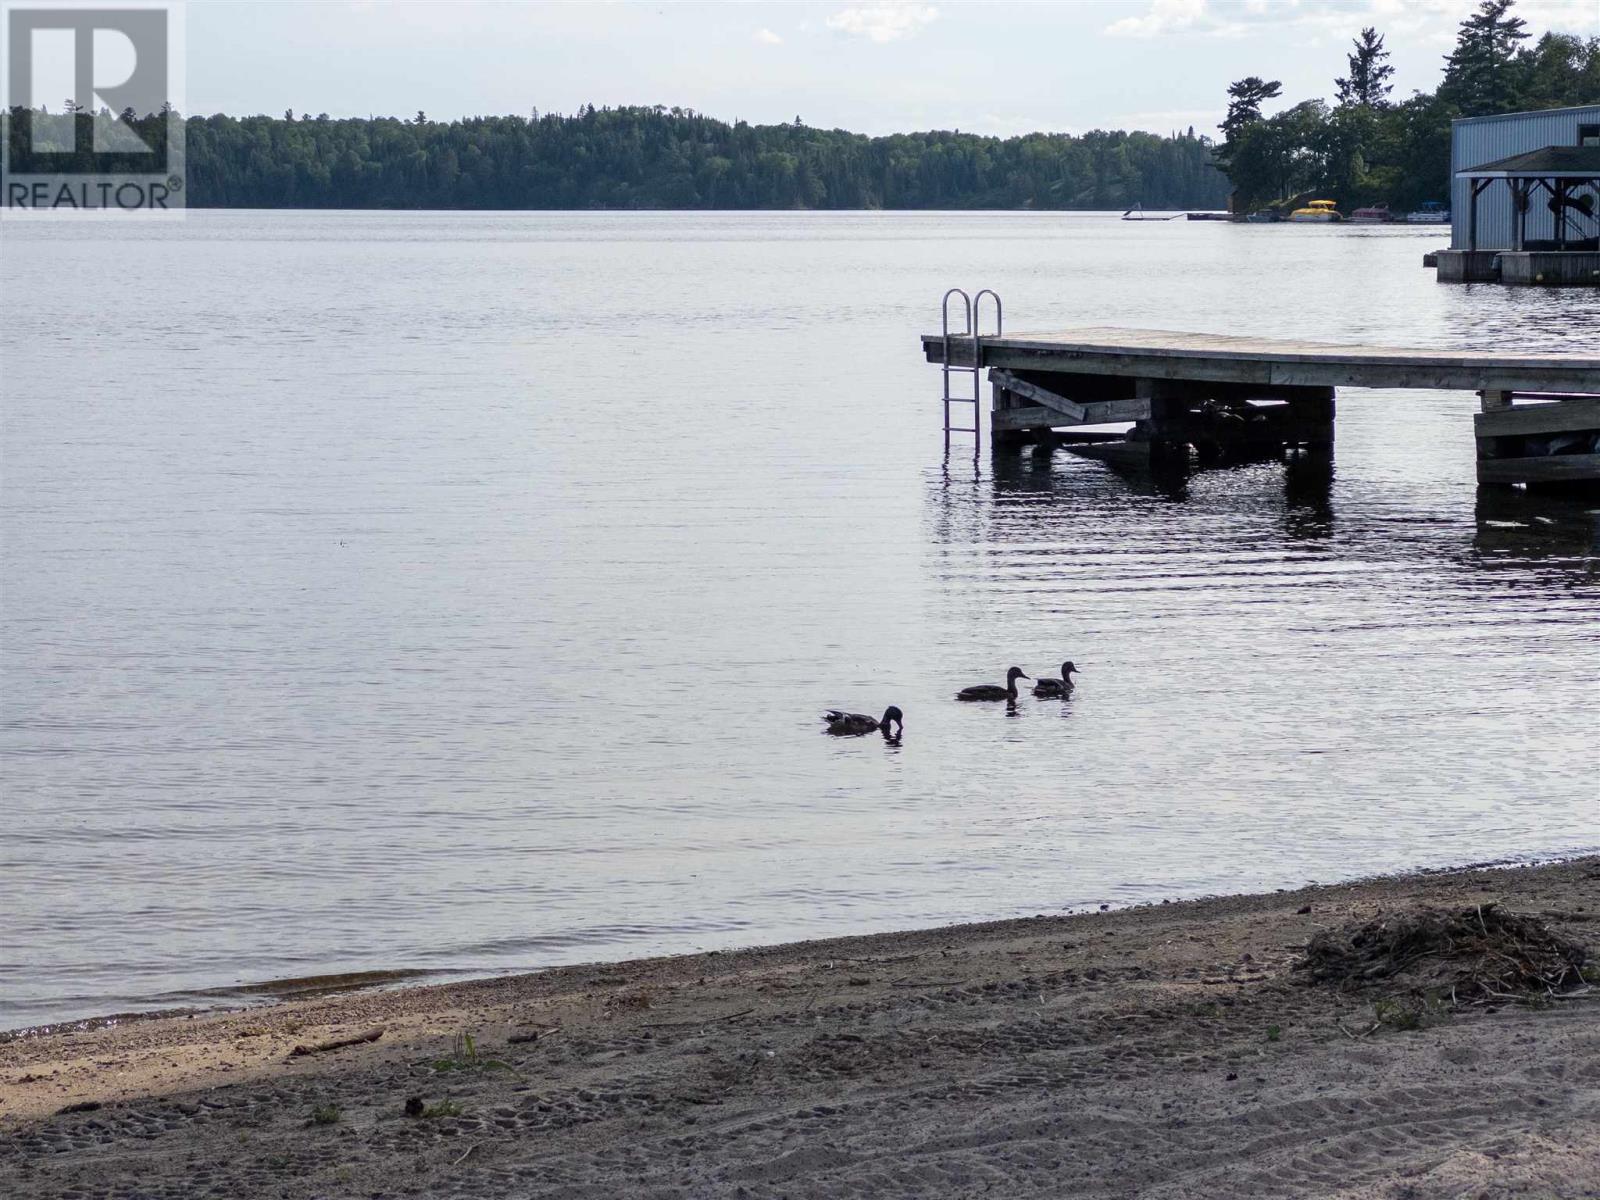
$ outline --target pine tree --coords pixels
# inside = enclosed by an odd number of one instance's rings
[[[1233,141],[1240,130],[1261,118],[1260,106],[1263,101],[1274,98],[1281,94],[1281,83],[1277,81],[1265,81],[1258,77],[1251,76],[1235,82],[1227,88],[1230,100],[1225,118],[1220,127],[1226,141]]]
[[[1372,27],[1365,27],[1358,38],[1353,39],[1354,53],[1347,56],[1349,76],[1336,79],[1338,103],[1342,106],[1356,105],[1372,109],[1384,108],[1393,86],[1387,81],[1394,75],[1394,68],[1388,63],[1389,53],[1385,48],[1383,37]]]
[[[1468,116],[1510,111],[1518,106],[1517,45],[1529,37],[1522,19],[1511,14],[1515,0],[1482,0],[1478,10],[1461,23],[1455,48],[1446,59],[1445,76],[1437,94]]]

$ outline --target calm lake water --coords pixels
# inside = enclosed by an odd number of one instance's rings
[[[1283,886],[1403,868],[1600,848],[1596,747],[1600,734],[1600,513],[1591,505],[1475,495],[1469,393],[1341,392],[1333,482],[1267,465],[1198,473],[1184,489],[1156,488],[1065,452],[942,465],[937,373],[919,354],[944,287],[997,287],[1013,331],[1093,322],[1441,347],[1596,348],[1600,292],[1438,286],[1419,259],[1446,231],[1125,222],[1084,214],[403,214],[195,212],[183,223],[8,224],[3,231],[3,829],[0,833],[0,1028],[182,1000],[194,990],[368,968],[497,970]],[[1084,671],[1071,702],[957,706],[955,688],[1070,659]],[[904,745],[821,736],[821,708],[881,709],[906,710]]]

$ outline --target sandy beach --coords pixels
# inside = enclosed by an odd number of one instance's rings
[[[80,1032],[17,1037],[0,1044],[0,1195],[11,1198],[696,1196],[1600,1197],[1600,991],[1529,1002],[1425,993],[1430,961],[1351,990],[1292,969],[1316,934],[1427,905],[1442,910],[1514,910],[1591,947],[1600,939],[1600,858],[1553,865],[1422,875],[1297,891],[557,970],[462,984],[352,993],[238,1012],[135,1020]]]

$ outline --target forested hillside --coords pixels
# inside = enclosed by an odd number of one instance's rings
[[[1000,140],[956,131],[874,137],[804,126],[731,124],[677,108],[586,109],[574,115],[504,116],[440,122],[419,113],[413,118],[193,117],[187,121],[187,170],[190,206],[477,209],[806,208],[970,209],[974,208],[1118,209],[1141,203],[1148,208],[1221,207],[1228,183],[1211,164],[1211,142],[1204,137],[1094,131],[1081,137],[1040,133]]]

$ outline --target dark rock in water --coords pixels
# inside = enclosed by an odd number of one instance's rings
[[[1312,906],[1308,904],[1297,909],[1297,915],[1306,915],[1312,913]]]
[[[404,1116],[411,1118],[419,1118],[423,1116],[425,1109],[425,1103],[422,1097],[413,1096],[407,1099],[404,1106]]]

